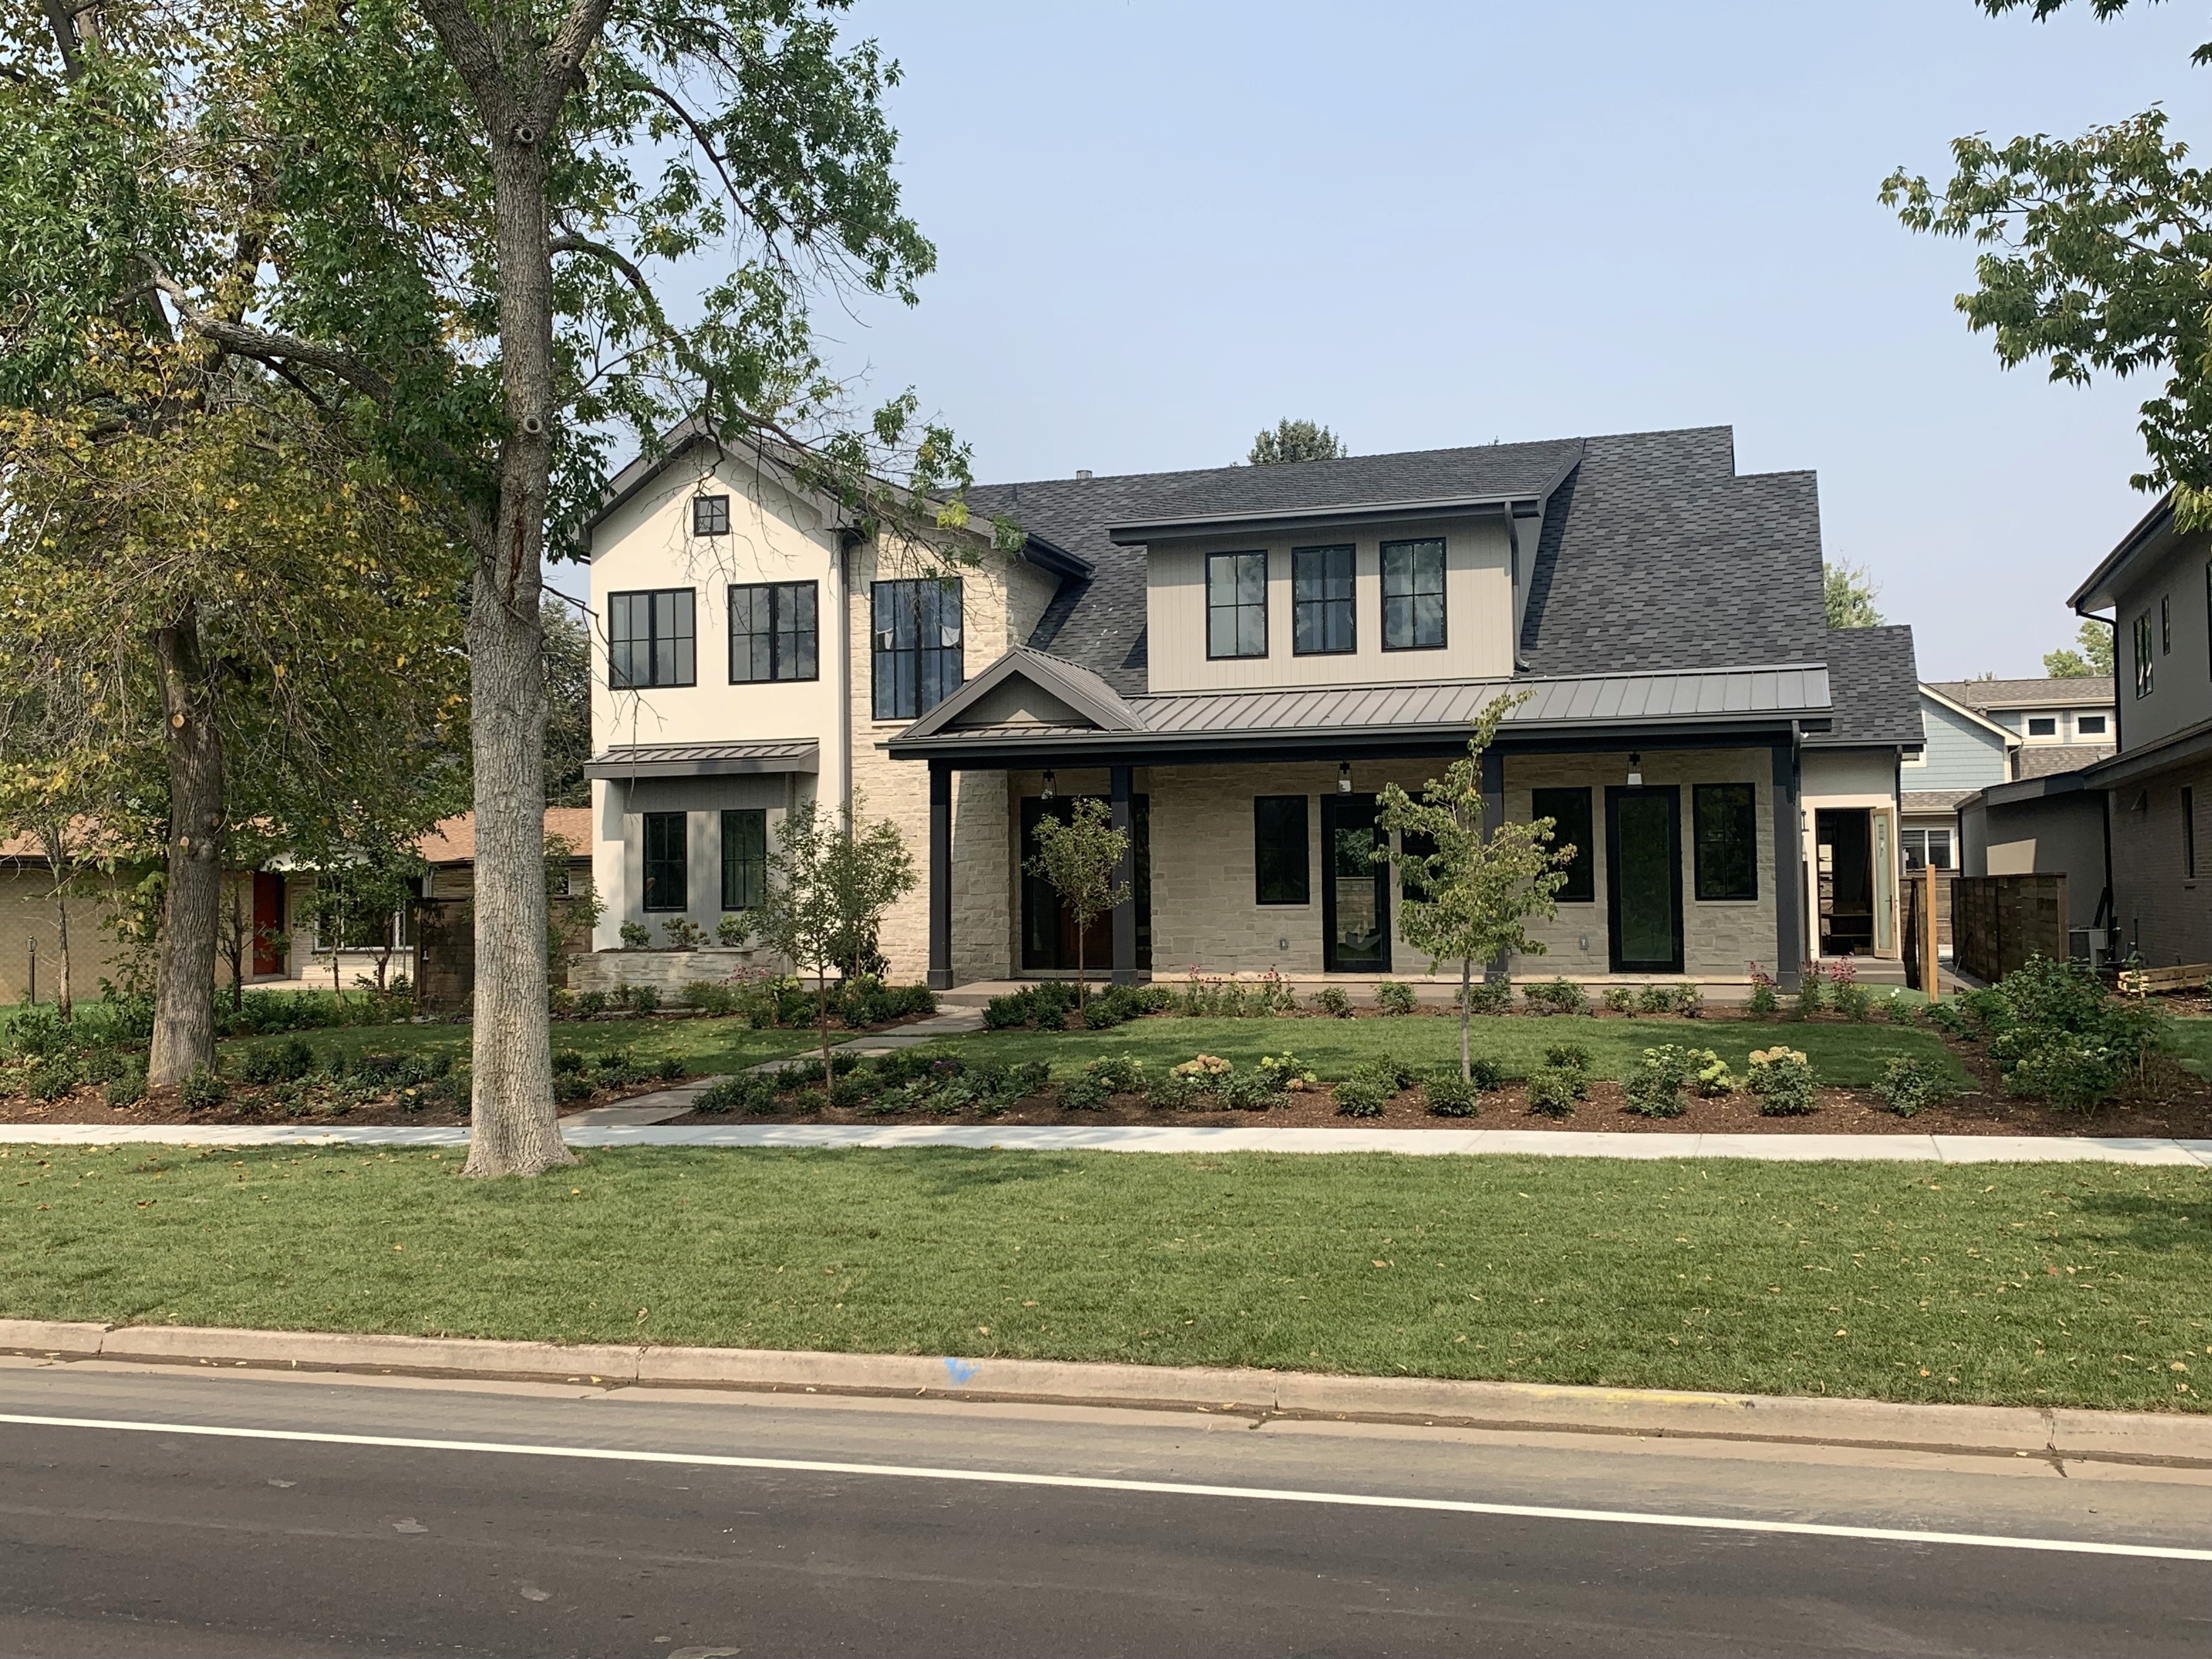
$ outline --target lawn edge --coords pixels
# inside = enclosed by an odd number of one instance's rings
[[[1179,1410],[1271,1419],[1392,1422],[1455,1428],[1784,1443],[2212,1469],[2212,1416],[1633,1389],[1237,1369],[788,1351],[596,1345],[0,1319],[0,1352],[64,1362],[89,1360],[574,1383],[591,1386],[711,1389]]]

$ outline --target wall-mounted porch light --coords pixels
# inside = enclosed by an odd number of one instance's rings
[[[1337,781],[1337,792],[1341,794],[1350,794],[1352,789],[1352,772],[1349,762],[1340,762]]]
[[[1629,758],[1629,768],[1627,775],[1627,786],[1631,787],[1640,787],[1644,784],[1641,768],[1640,753],[1632,753]]]
[[[1055,775],[1054,769],[1048,769],[1042,773],[1042,799],[1048,801],[1055,798],[1056,791]]]

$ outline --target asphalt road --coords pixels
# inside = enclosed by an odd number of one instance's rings
[[[723,1656],[997,1655],[2025,1656],[2107,1659],[2212,1652],[2212,1561],[2062,1551],[2055,1544],[2212,1550],[2212,1473],[2014,1460],[1234,1419],[1190,1414],[276,1376],[0,1359],[0,1655],[248,1659],[299,1655],[462,1655],[715,1659]],[[1729,1523],[1972,1534],[2034,1547],[1729,1529]],[[1375,1499],[1596,1511],[1613,1519],[1374,1504]]]

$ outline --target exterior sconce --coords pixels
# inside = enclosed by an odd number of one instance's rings
[[[1351,769],[1348,762],[1340,762],[1337,781],[1337,790],[1340,794],[1350,794],[1352,790],[1352,784]]]
[[[1627,786],[1631,787],[1641,787],[1643,783],[1640,753],[1632,753],[1629,758],[1629,767],[1627,775]]]
[[[1056,791],[1055,774],[1052,769],[1047,769],[1042,775],[1042,799],[1048,801],[1055,799]]]

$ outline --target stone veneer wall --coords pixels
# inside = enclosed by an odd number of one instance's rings
[[[750,947],[738,948],[702,947],[692,951],[653,950],[580,951],[569,957],[568,989],[580,993],[594,989],[611,993],[623,985],[652,987],[667,994],[690,983],[726,981],[740,969],[767,969],[776,965],[768,952]]]

